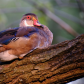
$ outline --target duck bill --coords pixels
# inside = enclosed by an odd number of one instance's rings
[[[33,22],[35,23],[32,23],[36,26],[40,26],[43,27],[43,25],[38,22],[35,18],[33,18]]]
[[[41,24],[36,20],[34,20],[34,25],[37,26],[41,26]]]

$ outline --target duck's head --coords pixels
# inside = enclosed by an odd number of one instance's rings
[[[28,13],[24,15],[23,16],[19,25],[21,27],[36,26],[42,26],[43,28],[43,25],[38,22],[38,19],[36,15],[32,13]]]

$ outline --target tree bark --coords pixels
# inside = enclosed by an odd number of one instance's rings
[[[74,39],[70,41],[65,41],[61,43],[54,45],[49,46],[48,48],[42,49],[37,49],[27,55],[21,60],[17,59],[10,62],[2,63],[0,65],[0,84],[63,84],[79,78],[84,77],[84,34],[83,34]]]

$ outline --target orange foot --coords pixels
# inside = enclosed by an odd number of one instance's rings
[[[24,58],[19,56],[19,59],[23,59]]]

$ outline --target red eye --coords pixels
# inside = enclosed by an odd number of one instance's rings
[[[31,17],[29,16],[27,16],[27,19],[31,19]]]

